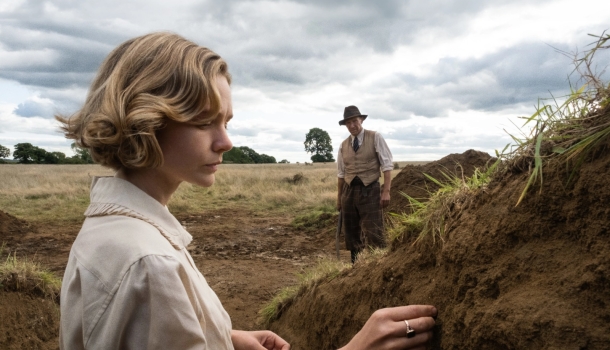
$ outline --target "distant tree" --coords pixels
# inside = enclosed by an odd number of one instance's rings
[[[1,145],[0,146],[0,158],[8,158],[10,155],[10,149]]]
[[[260,162],[258,163],[277,163],[276,159],[272,156],[267,155],[265,154],[261,154],[260,157]]]
[[[312,154],[311,159],[314,162],[334,162],[333,153],[332,155],[333,150],[331,142],[331,138],[327,132],[319,128],[312,128],[306,135],[306,139],[304,143],[305,151]]]
[[[287,164],[291,163],[288,161],[289,160],[283,159],[278,163]]]
[[[248,155],[244,153],[241,147],[233,147],[232,149],[227,152],[226,151],[223,155],[223,163],[230,163],[245,164],[254,163],[254,161],[248,157]]]
[[[276,159],[274,157],[264,154],[260,154],[250,148],[246,146],[242,146],[238,147],[234,147],[229,151],[224,153],[223,158],[223,163],[228,163],[249,164],[254,163],[258,164],[263,163],[276,163]]]
[[[64,164],[68,163],[67,158],[65,154],[61,152],[47,152],[44,161],[45,164]]]
[[[71,143],[71,148],[75,153],[75,157],[79,159],[85,164],[94,164],[94,162],[88,150],[88,149],[80,147],[75,143]]]
[[[33,145],[30,143],[19,143],[14,146],[13,158],[20,163],[27,164],[39,164],[44,163],[47,153],[45,150]]]
[[[239,147],[242,151],[248,158],[252,160],[253,163],[262,163],[261,159],[261,155],[252,149],[246,146],[242,146],[240,147]]]

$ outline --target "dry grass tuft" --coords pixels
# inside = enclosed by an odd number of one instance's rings
[[[526,171],[530,174],[526,185],[516,205],[521,202],[531,187],[536,183],[543,184],[543,166],[549,165],[564,166],[571,170],[570,181],[591,151],[610,137],[610,86],[600,80],[600,74],[595,73],[593,61],[597,51],[610,48],[610,35],[602,33],[593,44],[593,48],[587,51],[579,58],[575,58],[575,72],[580,75],[579,81],[583,82],[580,88],[572,90],[563,103],[558,102],[555,98],[551,98],[551,104],[546,104],[543,99],[534,114],[526,118],[524,126],[532,126],[530,134],[520,138],[511,135],[516,144],[513,150],[504,156],[506,166],[504,171]]]
[[[305,294],[320,284],[326,282],[330,281],[337,277],[341,272],[351,267],[351,265],[329,258],[321,258],[315,266],[297,275],[299,282],[297,285],[286,287],[282,289],[276,294],[272,300],[259,311],[260,321],[263,327],[267,328],[271,322],[279,318],[284,308],[288,306],[297,298]]]
[[[400,240],[405,236],[417,236],[415,244],[426,237],[430,237],[434,243],[438,238],[442,243],[446,234],[453,228],[454,222],[453,217],[459,216],[459,212],[468,207],[477,192],[484,191],[496,172],[501,162],[499,158],[495,163],[484,171],[476,169],[470,179],[463,176],[450,176],[444,173],[445,181],[441,181],[426,174],[423,174],[440,187],[437,192],[431,193],[428,201],[422,202],[403,193],[400,193],[408,198],[414,211],[410,214],[393,214],[393,228],[388,231],[389,241]]]
[[[4,261],[0,262],[0,289],[29,293],[42,296],[58,302],[58,299],[61,287],[61,280],[51,272],[42,267],[39,263],[23,258],[17,258],[16,254],[9,253]],[[2,258],[4,249],[4,244],[0,249],[0,258]]]

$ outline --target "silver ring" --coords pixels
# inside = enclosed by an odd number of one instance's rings
[[[405,323],[407,328],[406,333],[407,338],[411,338],[415,336],[416,334],[415,330],[410,326],[407,320],[404,320]]]

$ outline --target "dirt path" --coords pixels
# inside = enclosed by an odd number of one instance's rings
[[[314,236],[290,227],[290,219],[286,217],[269,217],[257,216],[249,210],[236,209],[207,212],[199,216],[178,217],[182,223],[193,236],[193,241],[189,249],[195,262],[221,300],[225,308],[231,316],[234,329],[257,330],[257,313],[281,288],[297,282],[296,274],[304,268],[315,263],[318,258],[334,253],[333,237],[321,235]]]
[[[334,254],[334,236],[330,234],[311,235],[301,230],[295,230],[290,225],[291,218],[287,216],[278,217],[258,216],[250,210],[236,208],[206,212],[200,215],[176,216],[193,236],[193,240],[189,248],[194,260],[212,288],[216,292],[232,319],[234,328],[248,330],[257,329],[258,312],[273,296],[280,289],[297,281],[296,274],[304,268],[314,264],[319,257]],[[28,223],[3,213],[2,221],[5,227],[0,234],[0,241],[5,243],[5,252],[15,252],[18,257],[26,257],[38,261],[61,277],[63,274],[71,245],[80,228],[80,224],[59,224],[49,223],[45,225]],[[343,259],[348,260],[347,252],[343,252]]]

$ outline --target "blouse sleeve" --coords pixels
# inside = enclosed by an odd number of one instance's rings
[[[115,288],[116,292],[109,302],[107,307],[92,331],[87,348],[111,349],[206,349],[206,341],[202,329],[205,322],[193,291],[193,287],[180,263],[170,256],[148,255],[133,263]]]

